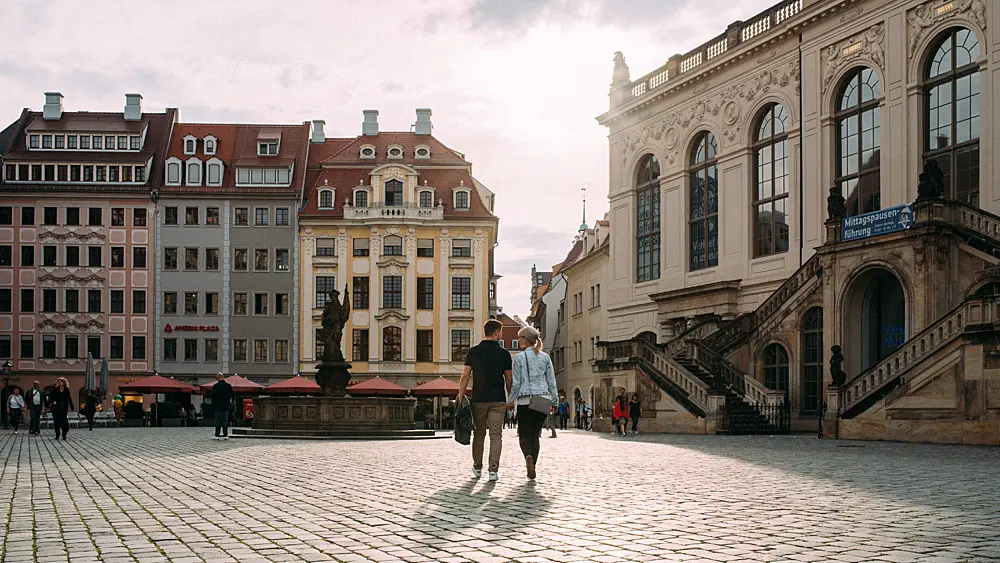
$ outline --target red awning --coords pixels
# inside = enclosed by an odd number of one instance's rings
[[[411,394],[421,396],[448,396],[453,397],[457,395],[459,391],[458,383],[451,380],[441,377],[431,381],[425,382],[410,389]]]
[[[190,393],[196,393],[199,391],[194,387],[172,378],[168,378],[158,375],[154,375],[129,383],[119,385],[119,391],[142,393],[169,393],[173,392]]]
[[[398,396],[404,396],[406,393],[406,389],[394,383],[388,381],[379,377],[376,377],[347,388],[347,392],[352,395]]]
[[[321,387],[313,381],[297,375],[266,387],[264,391],[280,394],[317,394],[322,392]]]
[[[234,393],[250,393],[264,391],[264,386],[236,374],[224,379],[232,386]],[[206,392],[211,391],[216,382],[211,382],[199,386]]]

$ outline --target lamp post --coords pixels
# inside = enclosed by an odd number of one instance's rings
[[[7,392],[10,382],[10,373],[12,365],[8,359],[0,368],[2,370],[3,390],[3,400],[6,402],[8,396]],[[0,410],[3,415],[3,425],[5,429],[8,428],[9,420],[6,414],[6,405],[1,405]]]

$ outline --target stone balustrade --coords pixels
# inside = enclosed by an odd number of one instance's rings
[[[422,207],[415,205],[374,205],[363,207],[357,207],[349,205],[344,206],[344,219],[358,219],[370,221],[375,220],[389,220],[393,221],[406,220],[431,221],[442,220],[444,211],[443,206],[431,207]]]

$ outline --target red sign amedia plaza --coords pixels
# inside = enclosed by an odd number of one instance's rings
[[[169,324],[167,324],[164,329],[164,333],[170,333],[176,331],[201,332],[216,332],[220,331],[220,326],[196,325],[178,325],[173,327]]]

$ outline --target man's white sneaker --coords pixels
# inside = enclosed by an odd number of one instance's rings
[[[481,478],[482,472],[482,470],[481,469],[473,468],[473,473],[476,478]]]
[[[228,435],[227,436],[223,436],[222,439],[223,440],[228,440],[230,439]]]
[[[498,472],[489,472],[489,481],[495,482],[499,480]]]

